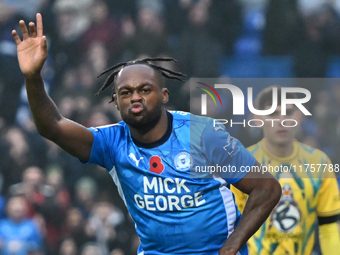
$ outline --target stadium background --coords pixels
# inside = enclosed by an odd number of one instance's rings
[[[208,77],[265,78],[269,77],[290,78],[340,78],[340,0],[186,0],[163,1],[145,0],[116,1],[90,0],[0,0],[0,182],[1,186],[0,217],[4,218],[6,201],[13,195],[24,194],[29,204],[28,216],[37,222],[44,240],[45,254],[135,254],[138,243],[131,220],[107,172],[96,166],[84,165],[38,135],[31,118],[23,85],[23,78],[18,67],[16,56],[16,47],[11,37],[11,29],[18,29],[18,20],[35,21],[35,12],[42,12],[44,20],[44,31],[48,38],[49,54],[43,72],[47,89],[63,115],[87,126],[96,126],[119,121],[119,115],[110,102],[110,91],[105,91],[99,96],[94,96],[104,79],[95,79],[97,75],[109,65],[143,56],[173,56],[179,62],[171,67],[192,77]],[[321,83],[311,81],[308,87],[312,94],[312,99],[308,106],[314,117],[304,119],[298,139],[325,151],[334,163],[340,163],[340,101],[340,86],[337,82]],[[169,81],[168,86],[171,92],[168,108],[189,111],[189,92],[187,84]],[[250,134],[246,129],[230,131],[247,146],[258,140],[262,134]],[[92,253],[96,247],[102,250]]]

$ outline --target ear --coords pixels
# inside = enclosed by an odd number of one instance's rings
[[[114,94],[113,97],[114,102],[116,107],[119,112],[120,109],[118,103],[117,96],[118,95]]]
[[[162,103],[165,104],[167,103],[169,99],[169,95],[170,93],[168,89],[166,88],[162,88]]]

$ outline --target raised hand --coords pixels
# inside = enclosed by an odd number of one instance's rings
[[[20,28],[22,33],[23,38],[22,42],[16,30],[12,30],[12,35],[17,46],[17,54],[20,68],[24,76],[31,76],[37,74],[39,74],[42,68],[47,57],[47,49],[46,36],[43,35],[43,26],[42,17],[39,12],[36,16],[36,20],[37,26],[32,22],[29,23],[29,33],[28,31],[25,22],[22,20],[19,21]]]

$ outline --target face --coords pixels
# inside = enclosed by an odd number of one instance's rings
[[[72,208],[67,214],[66,221],[66,225],[70,228],[75,228],[80,227],[83,221],[83,217],[81,213],[78,208]]]
[[[286,119],[292,119],[297,121],[299,126],[300,114],[293,105],[287,105],[286,110],[286,115],[281,115],[281,106],[279,105],[275,111],[275,112],[270,115],[266,116],[260,116],[264,123],[263,127],[264,136],[268,141],[274,145],[279,146],[284,146],[289,144],[293,142],[296,130],[296,127],[284,127],[286,126],[293,126],[297,123],[291,120],[284,121],[284,126],[282,125],[282,121]],[[270,105],[264,108],[266,109],[270,109]]]
[[[28,185],[32,186],[33,187],[38,187],[43,181],[43,176],[42,172],[40,168],[36,167],[33,166],[26,169],[23,175],[23,182],[24,182]]]
[[[121,114],[122,119],[131,127],[141,129],[139,130],[150,129],[157,124],[160,119],[164,105],[168,100],[168,90],[162,87],[162,80],[159,74],[158,75],[154,69],[146,65],[138,64],[137,65],[133,65],[123,68],[117,76],[115,83],[115,93],[116,91],[115,100],[116,104]]]
[[[70,238],[68,238],[62,242],[60,249],[60,254],[66,255],[70,255],[77,254],[77,248],[76,244],[74,240]]]
[[[10,199],[7,205],[7,213],[9,218],[16,222],[20,222],[21,221],[26,217],[27,211],[27,207],[26,202],[23,198],[19,197],[14,197]]]

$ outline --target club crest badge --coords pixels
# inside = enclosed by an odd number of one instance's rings
[[[301,213],[296,203],[293,198],[293,192],[289,184],[284,184],[282,190],[282,196],[281,200],[278,205],[273,211],[272,215],[271,220],[276,229],[284,233],[289,233],[293,231],[299,224],[301,220]]]
[[[186,170],[190,169],[193,163],[192,157],[191,157],[190,153],[186,152],[187,151],[182,151],[176,155],[174,160],[174,164],[177,170],[185,171]]]

